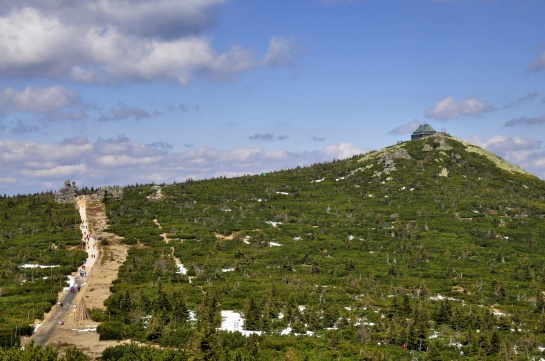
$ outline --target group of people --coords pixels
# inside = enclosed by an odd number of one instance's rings
[[[91,237],[88,229],[89,229],[88,223],[85,217],[85,205],[78,202],[79,208],[84,211],[81,214],[83,219],[80,228],[82,232],[82,239],[85,243],[88,255],[88,258],[96,259],[96,252],[91,253],[89,250],[91,245]],[[91,270],[92,263],[87,267],[87,260],[85,260],[82,265],[78,270],[80,277],[86,277],[88,271],[87,269]],[[75,284],[69,288],[70,293],[78,293],[81,289],[81,285]],[[59,302],[60,309],[64,309],[65,304],[63,302]],[[59,325],[64,325],[65,321],[61,321]],[[76,310],[77,306],[74,304],[74,313]],[[93,249],[97,249],[94,243],[93,244]],[[67,303],[69,309],[71,304]],[[80,198],[81,199],[85,198],[82,195]]]

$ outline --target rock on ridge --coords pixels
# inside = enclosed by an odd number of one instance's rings
[[[63,187],[53,195],[56,201],[62,203],[66,203],[75,202],[75,199],[77,195],[77,188],[76,183],[75,181],[71,182],[70,180],[66,180]]]

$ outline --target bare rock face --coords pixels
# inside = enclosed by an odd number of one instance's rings
[[[56,192],[54,196],[56,201],[62,203],[66,203],[75,202],[75,199],[77,195],[77,189],[76,182],[70,182],[70,180],[66,180],[63,187],[58,191]]]

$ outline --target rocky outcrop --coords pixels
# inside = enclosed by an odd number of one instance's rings
[[[447,150],[451,150],[452,148],[446,141],[445,137],[443,135],[439,135],[434,139],[435,143],[438,143],[439,145],[436,149],[442,151]]]
[[[164,195],[162,194],[161,187],[157,185],[155,185],[151,187],[151,192],[147,197],[147,199],[152,200],[160,200],[164,198]]]
[[[382,174],[389,174],[396,170],[395,162],[394,160],[399,158],[410,159],[411,157],[405,149],[401,148],[397,149],[393,152],[385,154],[379,159],[384,168],[382,172],[377,172],[376,176],[380,176]]]
[[[119,186],[104,186],[106,187],[101,187],[97,192],[98,197],[103,198],[106,196],[111,197],[118,198],[123,196],[123,188]]]
[[[62,203],[66,203],[75,202],[75,199],[77,195],[77,191],[76,182],[70,182],[70,180],[66,180],[63,187],[58,191],[56,192],[54,196],[56,201]]]

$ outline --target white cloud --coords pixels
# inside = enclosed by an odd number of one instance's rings
[[[75,81],[86,83],[100,82],[170,80],[187,86],[196,76],[206,75],[213,79],[220,79],[265,66],[269,67],[286,66],[292,62],[295,44],[293,39],[278,37],[271,38],[269,48],[262,61],[256,60],[252,51],[237,44],[222,53],[215,52],[211,38],[201,35],[203,29],[213,23],[213,9],[226,1],[222,0],[185,1],[159,0],[152,2],[140,0],[128,2],[111,0],[67,2],[64,8],[46,1],[27,1],[28,7],[17,7],[10,3],[4,4],[9,10],[0,13],[0,72],[13,76],[33,76],[68,77]]]
[[[434,106],[426,111],[425,115],[427,118],[443,120],[457,119],[462,116],[477,116],[489,111],[494,110],[492,106],[484,102],[479,101],[473,98],[471,98],[461,101],[456,101],[453,97],[449,96],[434,105]]]
[[[323,153],[329,158],[339,159],[343,159],[348,158],[354,155],[361,154],[365,153],[369,151],[369,149],[365,149],[359,148],[354,145],[350,143],[339,143],[341,144],[329,145],[325,147]]]
[[[27,169],[22,169],[21,174],[28,177],[35,178],[63,177],[68,177],[76,173],[80,174],[80,173],[84,172],[87,168],[85,164],[77,164],[75,165],[64,165],[66,166],[59,165],[53,166],[46,169],[33,169],[35,170]]]
[[[415,119],[410,122],[399,126],[391,130],[388,134],[399,135],[410,134],[414,132],[422,123]]]
[[[23,6],[18,2],[7,0],[0,0],[0,15],[7,15],[12,11],[24,7],[33,9],[48,14],[56,14],[65,23],[71,26],[89,26],[93,25],[104,26],[115,26],[127,33],[160,38],[172,38],[181,37],[188,34],[202,31],[214,25],[215,21],[215,10],[219,5],[224,4],[227,0],[156,0],[152,2],[145,0],[122,1],[118,0],[81,0],[77,1],[67,0],[25,0]]]
[[[38,192],[52,188],[59,189],[66,179],[75,180],[80,186],[123,185],[142,183],[183,181],[189,178],[200,179],[223,175],[231,176],[258,173],[309,165],[314,163],[346,158],[356,154],[365,153],[369,149],[361,149],[349,143],[330,145],[322,149],[309,152],[291,152],[283,150],[268,150],[258,147],[239,147],[221,151],[208,147],[202,147],[181,152],[168,152],[153,146],[145,146],[135,143],[124,137],[109,139],[102,139],[92,142],[83,136],[66,140],[57,144],[41,144],[33,142],[18,142],[10,140],[0,140],[0,189],[9,194]],[[14,184],[13,179],[19,180]]]
[[[23,8],[15,8],[5,16],[0,17],[0,63],[0,70],[6,74],[13,75],[58,75],[66,60],[65,56],[68,52],[70,56],[76,56],[80,47],[78,40],[77,32],[63,24],[57,16],[44,14],[34,8],[25,7]],[[67,46],[77,48],[71,50]]]
[[[13,110],[25,112],[47,112],[60,109],[67,106],[72,105],[78,100],[78,94],[74,91],[61,86],[54,86],[47,88],[39,88],[30,86],[21,91],[13,88],[7,88],[0,92],[0,109],[5,110]]]
[[[96,23],[101,20],[106,24],[110,24],[120,28],[125,32],[148,37],[175,38],[206,29],[214,23],[214,6],[222,4],[227,0],[188,0],[184,1],[174,0],[157,0],[152,2],[145,0],[120,1],[104,0],[102,1],[82,1],[87,14],[91,15]]]

